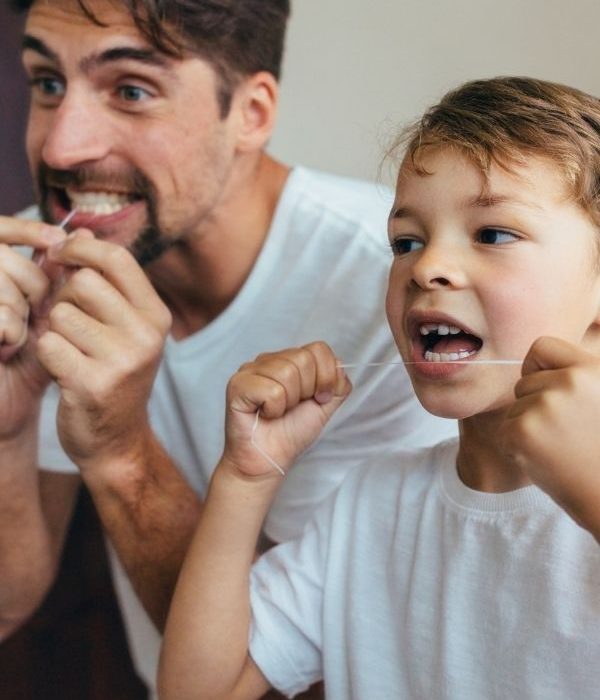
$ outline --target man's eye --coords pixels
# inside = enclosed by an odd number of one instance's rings
[[[63,96],[65,91],[65,86],[63,81],[55,77],[47,76],[40,76],[30,80],[30,84],[33,89],[45,96],[53,97],[58,96]]]
[[[423,242],[417,239],[405,237],[400,237],[393,240],[390,244],[394,255],[401,256],[408,254],[423,247]]]
[[[478,239],[480,243],[487,245],[500,245],[513,242],[519,238],[516,234],[510,231],[497,228],[489,227],[483,229],[478,232]]]
[[[149,98],[151,94],[146,90],[138,86],[130,85],[126,85],[119,87],[118,92],[121,98],[129,102],[139,102]]]

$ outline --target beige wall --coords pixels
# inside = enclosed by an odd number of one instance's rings
[[[340,173],[375,179],[382,151],[381,143],[394,125],[412,119],[447,90],[468,79],[505,74],[528,75],[568,83],[600,96],[600,0],[294,0],[283,79],[279,124],[270,151],[290,163],[298,162]]]

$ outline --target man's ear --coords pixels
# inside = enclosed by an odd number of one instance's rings
[[[235,108],[238,110],[239,124],[237,139],[237,152],[248,152],[262,150],[270,138],[273,131],[276,116],[279,90],[276,78],[270,72],[262,71],[245,79],[237,88],[234,95]]]

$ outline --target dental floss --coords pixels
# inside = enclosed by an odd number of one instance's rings
[[[437,364],[478,364],[501,365],[521,365],[523,361],[521,360],[510,360],[448,360],[444,361],[440,360],[435,362],[426,360],[420,361],[400,361],[384,362],[362,363],[350,363],[338,364],[337,366],[341,368],[350,368],[362,366],[376,366],[399,365]]]
[[[262,449],[257,443],[255,439],[256,433],[259,423],[260,409],[256,413],[256,415],[251,434],[251,444],[281,476],[286,476],[285,470]],[[435,362],[435,364],[471,364],[508,365],[521,365],[523,360],[508,360],[452,360]],[[340,368],[351,368],[365,366],[411,365],[422,364],[432,364],[431,362],[425,361],[392,361],[388,362],[356,363],[346,363],[336,365]]]
[[[67,215],[58,225],[59,228],[65,229],[66,225],[69,223],[77,211],[77,208],[73,208]]]
[[[286,476],[286,472],[256,443],[255,439],[255,435],[258,425],[259,421],[260,409],[256,412],[256,416],[251,435],[251,443],[256,450],[268,461],[270,465],[274,467],[282,476]]]

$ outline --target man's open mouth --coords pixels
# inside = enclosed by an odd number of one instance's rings
[[[480,338],[454,325],[448,325],[441,323],[430,322],[418,324],[419,337],[414,340],[421,346],[421,354],[426,362],[447,362],[465,360],[473,356],[481,349],[483,342]]]
[[[124,209],[139,198],[132,194],[106,191],[87,191],[75,190],[70,188],[62,189],[55,189],[59,202],[65,209],[70,210],[76,208],[80,213],[98,216],[105,216],[114,214]]]

